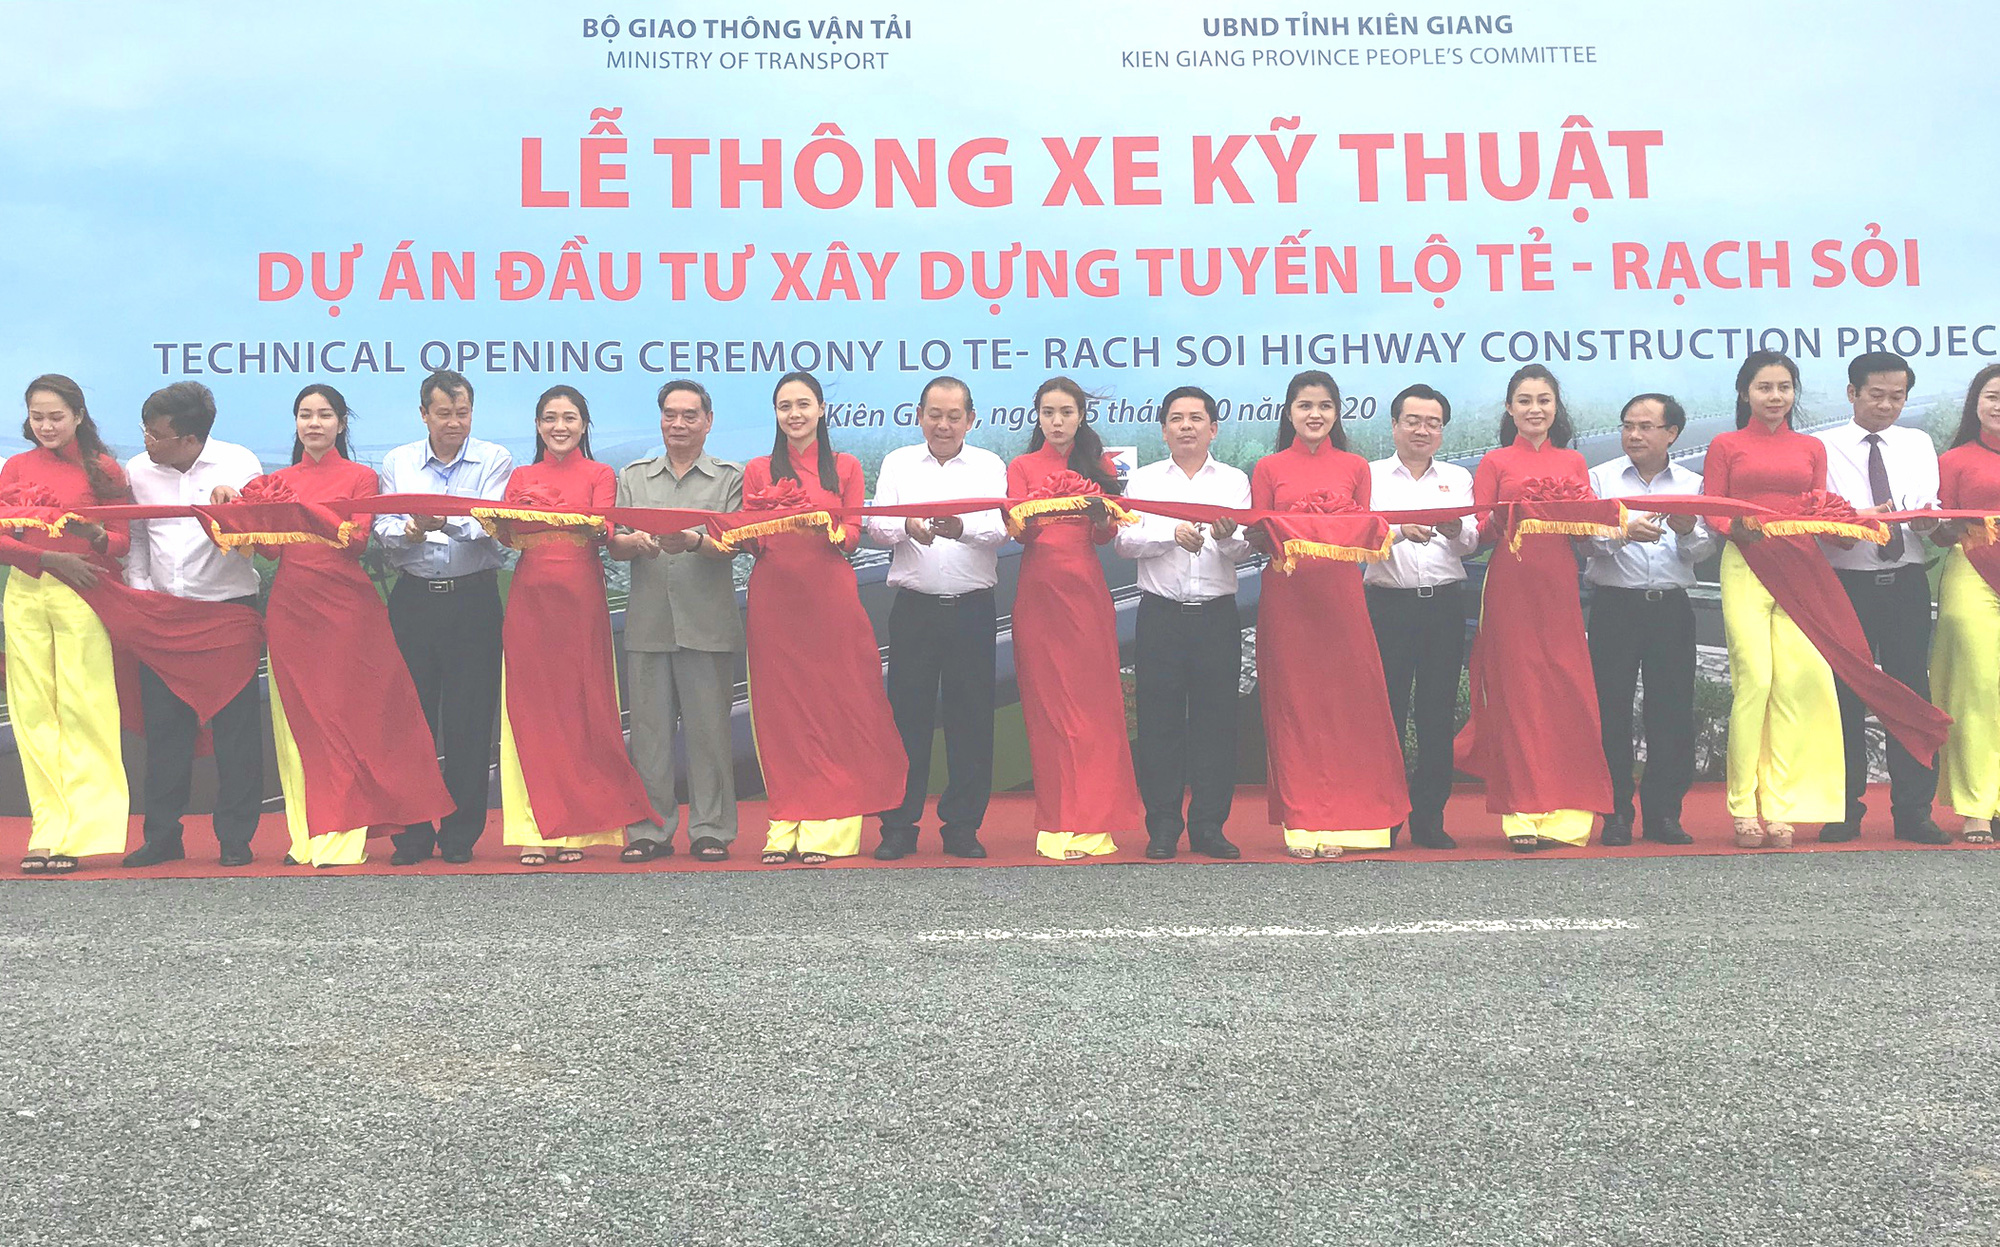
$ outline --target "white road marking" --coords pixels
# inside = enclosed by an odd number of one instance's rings
[[[1015,941],[1043,942],[1144,940],[1353,938],[1391,936],[1620,931],[1641,929],[1638,923],[1618,918],[1523,918],[1497,919],[1435,920],[1337,928],[1278,926],[1167,926],[1047,929],[1018,931],[999,929],[951,929],[922,932],[915,937],[921,943],[970,943]]]

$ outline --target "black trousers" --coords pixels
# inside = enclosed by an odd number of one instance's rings
[[[473,573],[450,581],[428,581],[407,575],[399,577],[389,596],[388,610],[395,639],[408,667],[441,759],[442,779],[457,808],[438,824],[413,824],[394,838],[398,849],[470,852],[485,827],[500,689],[502,620],[496,572]],[[439,583],[451,586],[448,592],[432,590]]]
[[[1602,729],[1602,741],[1613,790],[1613,814],[1631,820],[1634,816],[1633,704],[1635,691],[1644,680],[1643,727],[1648,759],[1642,780],[1636,785],[1645,827],[1679,819],[1693,776],[1695,727],[1693,713],[1696,648],[1695,620],[1687,593],[1679,589],[1646,591],[1593,586],[1587,633]]]
[[[910,764],[902,805],[881,815],[883,835],[914,838],[928,792],[934,733],[941,707],[948,779],[936,809],[945,835],[976,834],[983,821],[992,790],[996,685],[996,605],[991,589],[940,598],[899,588],[892,604],[889,622],[890,652],[887,673],[887,695]]]
[[[1237,707],[1242,647],[1240,619],[1234,594],[1188,605],[1148,593],[1141,596],[1136,623],[1136,779],[1146,812],[1148,839],[1157,843],[1177,843],[1184,830],[1192,842],[1221,835],[1232,805],[1235,784]]]
[[[1932,623],[1929,583],[1923,565],[1908,564],[1879,573],[1836,570],[1857,614],[1879,668],[1923,697],[1929,698],[1928,665]],[[1936,790],[1936,774],[1891,737],[1886,748],[1893,818],[1898,827],[1929,817]],[[1837,685],[1845,752],[1848,821],[1858,824],[1865,811],[1866,763],[1865,706],[1844,684]]]
[[[1453,777],[1453,741],[1459,680],[1464,664],[1465,611],[1462,584],[1451,583],[1426,589],[1366,588],[1366,599],[1388,687],[1389,700],[1399,741],[1406,739],[1410,718],[1415,720],[1416,758],[1408,768],[1412,831],[1440,831]]]
[[[140,667],[140,693],[147,745],[143,800],[143,838],[148,843],[180,844],[183,832],[181,820],[190,802],[193,764],[201,725],[194,710],[178,697],[150,668]],[[210,722],[218,785],[212,820],[218,842],[225,846],[247,847],[257,827],[263,801],[263,750],[266,733],[258,680],[253,676]],[[230,600],[233,604],[257,607],[257,597],[253,595]]]

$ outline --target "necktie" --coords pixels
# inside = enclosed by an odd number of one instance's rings
[[[1869,433],[1864,440],[1869,444],[1868,476],[1872,499],[1877,505],[1892,502],[1892,494],[1882,450],[1882,440],[1879,434]],[[1888,542],[1878,548],[1878,558],[1886,562],[1900,561],[1904,552],[1904,537],[1900,526],[1890,525]]]

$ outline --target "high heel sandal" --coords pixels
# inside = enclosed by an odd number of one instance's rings
[[[1734,817],[1734,842],[1736,847],[1742,849],[1752,849],[1765,847],[1767,840],[1767,833],[1762,823],[1756,817]]]
[[[1777,822],[1768,822],[1766,826],[1766,835],[1768,846],[1775,849],[1789,849],[1793,846],[1794,828],[1789,823]]]
[[[1992,826],[1992,820],[1967,818],[1964,823],[1961,834],[1964,844],[1989,845],[1995,842]],[[25,862],[22,867],[26,869]]]

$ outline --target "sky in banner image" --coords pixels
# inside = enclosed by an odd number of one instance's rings
[[[1663,388],[1685,399],[1702,439],[1724,425],[1735,365],[1755,345],[1784,345],[1801,359],[1809,405],[1837,416],[1846,358],[1885,344],[1917,361],[1916,409],[1955,401],[1970,373],[2000,353],[1993,314],[1995,87],[1984,63],[2000,14],[1986,6],[1441,4],[1394,15],[1336,5],[912,4],[831,13],[826,6],[353,3],[335,6],[2,4],[0,280],[10,308],[0,356],[16,386],[44,370],[76,376],[113,444],[136,452],[139,403],[152,388],[191,377],[216,389],[224,435],[277,462],[290,447],[289,399],[309,379],[333,381],[353,403],[363,458],[414,436],[418,377],[442,363],[476,381],[479,433],[527,450],[534,396],[560,380],[590,396],[601,458],[636,458],[658,445],[653,391],[669,376],[695,375],[717,396],[715,451],[744,458],[769,447],[769,389],[777,371],[806,366],[825,380],[840,443],[869,459],[906,440],[920,379],[947,370],[972,383],[990,446],[1016,447],[1035,383],[1066,371],[1100,394],[1105,441],[1160,454],[1150,401],[1184,381],[1215,391],[1241,451],[1268,444],[1286,377],[1314,365],[1340,378],[1360,449],[1385,449],[1387,400],[1406,383],[1427,380],[1457,400],[1453,450],[1469,453],[1489,439],[1507,373],[1528,359],[1552,366],[1585,427],[1607,428],[1630,393]]]

